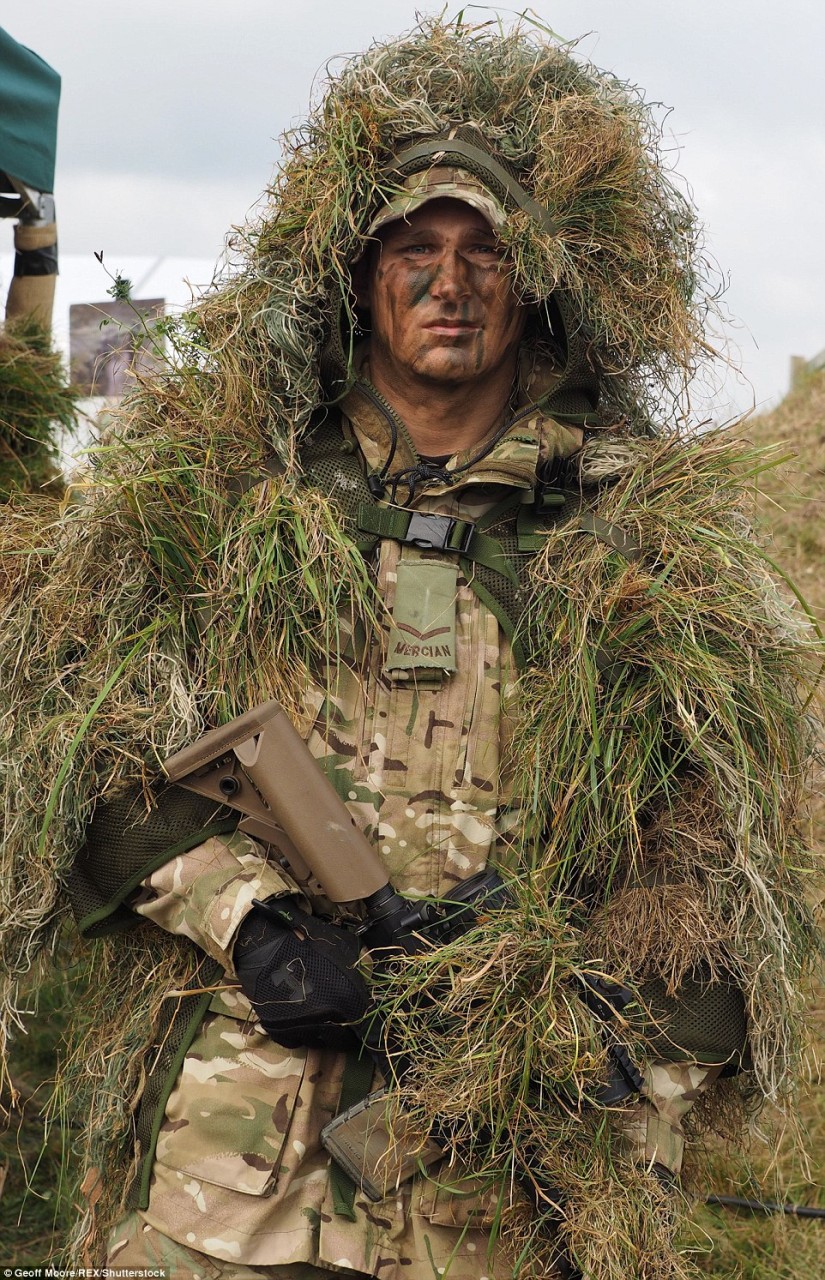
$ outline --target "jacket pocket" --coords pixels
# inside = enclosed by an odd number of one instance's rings
[[[498,1216],[503,1194],[501,1183],[471,1176],[459,1168],[437,1170],[432,1177],[420,1179],[421,1188],[416,1205],[417,1212],[429,1220],[433,1225],[462,1228],[468,1226],[473,1229],[486,1229],[491,1227]]]
[[[158,1138],[156,1160],[160,1164],[211,1184],[250,1195],[269,1195],[275,1190],[282,1158],[306,1069],[306,1050],[290,1050],[276,1044],[251,1021],[209,1011],[185,1059],[168,1103]]]

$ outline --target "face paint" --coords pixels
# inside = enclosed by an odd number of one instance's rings
[[[438,275],[438,268],[434,271],[427,269],[417,273],[410,281],[411,290],[410,297],[410,307],[416,307],[425,298],[430,291],[433,284],[437,279]]]
[[[497,237],[481,213],[459,200],[439,199],[422,206],[405,219],[388,224],[379,233],[380,248],[364,298],[369,307],[372,338],[392,376],[402,375],[405,380],[453,383],[477,379],[514,360],[524,327],[525,312],[515,297]]]

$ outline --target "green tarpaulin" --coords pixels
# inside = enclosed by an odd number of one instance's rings
[[[11,38],[7,32],[0,27],[0,170],[37,191],[53,193],[58,109],[61,82],[59,74],[37,55]]]

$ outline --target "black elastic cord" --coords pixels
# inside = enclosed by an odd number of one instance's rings
[[[435,481],[445,484],[452,484],[452,477],[456,472],[450,472],[444,467],[435,465],[422,459],[419,463],[396,474],[391,480],[391,502],[396,505],[396,496],[399,485],[405,483],[408,489],[408,502],[412,502],[414,495],[419,483],[427,484]]]
[[[389,454],[379,473],[367,480],[374,480],[376,486],[370,485],[371,490],[378,496],[377,489],[386,487],[387,482],[391,483],[391,502],[396,503],[398,486],[407,483],[409,491],[407,501],[411,502],[419,484],[436,482],[452,483],[454,477],[465,472],[484,459],[508,432],[520,421],[539,411],[541,399],[531,403],[503,423],[477,454],[467,462],[451,471],[420,460],[415,466],[402,470],[390,479],[389,470],[398,448],[398,430],[394,412],[384,403],[383,399],[367,381],[361,380],[358,385],[379,410],[389,425],[391,437]]]
[[[407,501],[411,502],[419,484],[437,482],[448,484],[454,483],[455,477],[474,467],[490,453],[500,441],[517,423],[538,410],[540,402],[535,402],[504,422],[479,452],[474,455],[469,461],[451,471],[445,468],[421,461],[414,466],[401,471],[392,478],[391,501],[395,504],[398,486],[404,482],[409,489]],[[381,479],[385,478],[392,459],[392,452],[381,473]]]
[[[484,459],[508,432],[520,421],[536,412],[539,407],[539,402],[534,402],[504,422],[487,443],[473,458],[450,473],[454,476],[466,471]]]
[[[733,1196],[711,1194],[706,1197],[705,1203],[709,1206],[742,1209],[769,1214],[776,1213],[803,1218],[825,1219],[825,1208],[820,1208],[809,1206]]]

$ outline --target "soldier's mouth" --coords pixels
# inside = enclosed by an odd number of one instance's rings
[[[460,320],[440,319],[428,323],[423,326],[427,331],[450,336],[463,335],[480,331],[482,325],[478,322],[471,322]]]

